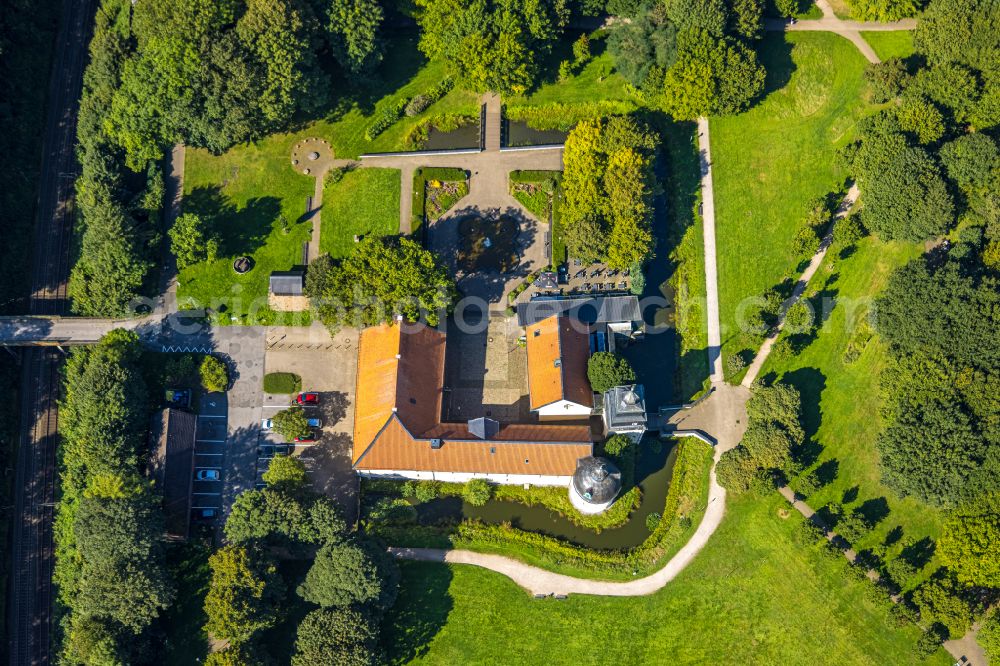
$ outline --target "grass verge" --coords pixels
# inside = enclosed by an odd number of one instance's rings
[[[559,266],[568,260],[565,242],[563,239],[560,212],[562,171],[518,170],[509,173],[510,192],[527,210],[539,220],[548,223],[551,214],[552,255],[550,259],[551,266]]]
[[[915,50],[912,31],[862,31],[861,34],[882,61],[892,57],[905,58],[912,56]]]
[[[417,238],[422,238],[424,221],[432,221],[439,218],[468,193],[469,186],[468,181],[469,174],[464,169],[444,167],[423,167],[414,171],[411,234]],[[428,189],[430,185],[429,181],[435,181],[442,184],[458,184],[454,192],[445,192],[443,187],[441,192],[433,197],[432,208],[428,211]]]

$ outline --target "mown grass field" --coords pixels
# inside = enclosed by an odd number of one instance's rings
[[[447,664],[463,663],[530,664],[827,664],[918,663],[909,653],[918,636],[917,629],[895,630],[886,625],[886,611],[865,600],[862,585],[844,577],[842,558],[831,558],[815,546],[800,546],[792,541],[799,514],[783,519],[778,513],[788,505],[775,493],[765,498],[731,500],[724,522],[703,551],[681,575],[653,596],[632,598],[573,596],[566,600],[534,599],[504,576],[474,567],[404,562],[400,597],[387,620],[382,641],[392,663]],[[925,663],[947,664],[952,662],[941,649]]]
[[[306,199],[313,194],[314,179],[297,174],[291,167],[289,155],[246,148],[214,157],[204,150],[189,149],[186,156],[184,182],[184,211],[197,213],[202,216],[210,230],[220,241],[218,259],[199,263],[180,271],[178,297],[181,306],[218,308],[225,304],[228,317],[219,323],[254,324],[269,312],[265,309],[256,318],[253,313],[266,304],[269,274],[276,270],[288,270],[302,261],[302,243],[310,239],[311,225],[303,219],[306,209]],[[256,265],[248,274],[238,275],[233,271],[233,259],[243,255],[250,256]],[[277,316],[274,321],[288,321],[283,316]]]
[[[879,375],[888,358],[886,349],[877,336],[871,339],[858,359],[850,364],[844,361],[844,352],[858,326],[864,326],[870,300],[882,290],[891,272],[919,254],[919,246],[901,243],[883,243],[870,237],[861,242],[856,252],[846,259],[836,259],[833,250],[826,258],[835,260],[821,267],[809,289],[820,288],[836,301],[814,341],[798,355],[783,359],[768,358],[762,374],[773,373],[798,387],[803,395],[804,426],[816,446],[817,456],[811,468],[833,464],[838,472],[832,482],[807,500],[815,509],[829,502],[842,502],[846,496],[856,498],[847,506],[854,508],[867,501],[884,499],[888,512],[872,533],[855,545],[859,548],[870,547],[882,541],[891,529],[901,525],[904,537],[937,539],[941,528],[942,512],[910,499],[899,499],[881,483],[875,439],[881,429]],[[937,566],[932,559],[924,570],[929,575]]]
[[[394,169],[362,168],[345,173],[340,182],[327,185],[324,189],[321,216],[322,230],[320,244],[320,253],[327,253],[336,259],[345,257],[354,249],[354,235],[363,236],[372,234],[379,236],[393,235],[399,232],[400,184],[400,172]]]
[[[747,343],[738,336],[737,314],[740,303],[780,283],[783,278],[797,273],[798,261],[793,252],[793,237],[813,198],[841,189],[846,175],[836,166],[835,151],[852,139],[856,122],[868,108],[863,99],[865,61],[851,43],[835,35],[818,33],[792,33],[766,36],[761,45],[761,59],[768,71],[767,96],[749,111],[736,116],[711,119],[720,309],[724,355],[741,352]]]
[[[880,59],[885,60],[893,57],[906,58],[914,53],[913,31],[864,31],[860,34],[872,47]]]

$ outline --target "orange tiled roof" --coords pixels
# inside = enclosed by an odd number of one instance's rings
[[[415,438],[407,430],[398,417],[392,416],[375,442],[363,452],[354,465],[359,469],[382,470],[412,470],[421,471],[569,476],[575,471],[577,460],[592,454],[592,445],[589,441],[557,442],[531,442],[487,440],[442,439],[439,448],[431,448],[431,438]]]
[[[357,469],[402,469],[406,470],[570,476],[575,470],[577,459],[593,454],[589,426],[533,424],[504,424],[496,435],[487,441],[472,436],[466,423],[442,423],[440,419],[442,390],[444,381],[445,333],[420,325],[383,325],[363,330],[360,337],[352,460]],[[440,439],[440,448],[431,448],[431,439]]]
[[[593,395],[586,374],[587,363],[589,356],[589,335],[566,316],[553,316],[527,327],[527,349],[530,409],[535,410],[564,399],[574,403],[593,407]]]
[[[354,439],[355,445],[354,460],[361,454],[359,448],[373,441],[394,411],[399,413],[411,429],[420,433],[434,426],[440,419],[444,365],[445,333],[421,325],[395,324],[368,328],[360,335],[355,407]]]

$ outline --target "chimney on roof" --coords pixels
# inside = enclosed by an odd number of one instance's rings
[[[435,438],[430,440],[430,445],[432,449],[440,449],[442,446],[442,440],[439,438]]]

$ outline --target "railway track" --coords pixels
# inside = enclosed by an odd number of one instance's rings
[[[14,524],[14,552],[10,601],[10,663],[14,665],[29,664],[43,666],[51,663],[50,638],[52,623],[52,571],[54,547],[52,530],[56,489],[56,459],[61,353],[53,349],[25,349],[23,353],[24,370],[22,380],[22,427],[17,464]]]
[[[53,527],[57,469],[56,460],[61,353],[54,349],[22,349],[21,426],[15,482],[11,572],[8,592],[9,663],[13,666],[47,666],[55,661],[51,642],[54,556]],[[75,151],[77,113],[95,0],[63,0],[49,89],[47,120],[44,132],[36,220],[30,313],[37,315],[64,315],[68,308],[67,291],[74,212],[73,195],[78,166]]]
[[[32,314],[63,315],[67,308],[67,289],[69,273],[70,247],[74,216],[73,195],[78,166],[75,153],[77,109],[82,87],[82,74],[86,59],[86,47],[92,21],[93,0],[64,0],[48,100],[48,115],[43,141],[42,166],[40,176],[35,235],[35,250],[30,308]]]

